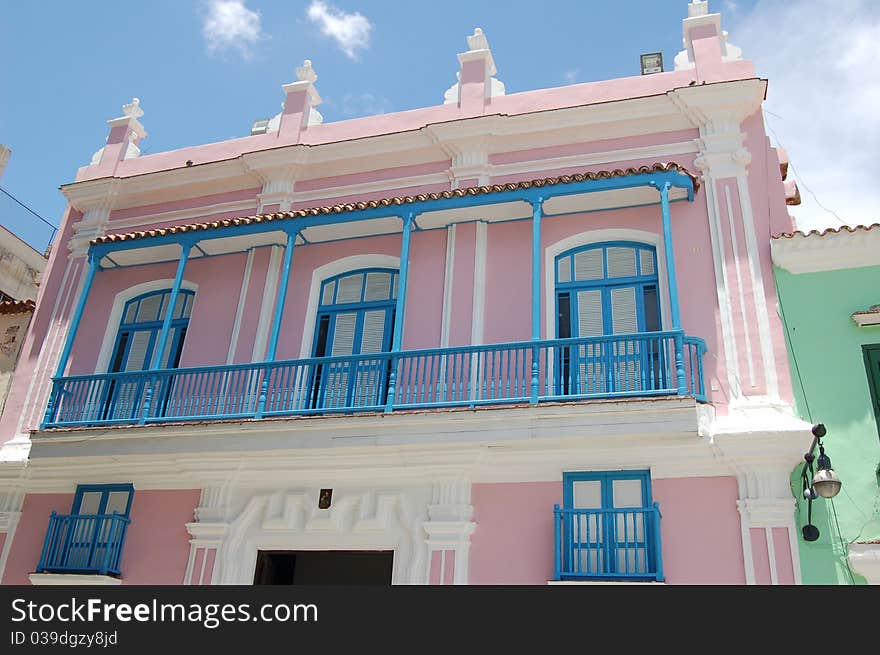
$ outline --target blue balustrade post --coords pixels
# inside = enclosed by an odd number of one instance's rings
[[[658,501],[653,503],[654,515],[653,521],[654,525],[654,555],[656,571],[656,581],[663,581],[664,577],[662,559],[662,547],[660,519],[661,515]]]
[[[543,214],[543,198],[539,197],[532,201],[533,214],[532,233],[532,272],[531,295],[531,338],[533,342],[539,341],[541,336],[540,325],[541,299],[541,286],[540,282],[541,266],[541,222]],[[533,345],[532,353],[530,404],[537,404],[539,395],[539,382],[540,348]]]
[[[269,381],[271,374],[271,369],[267,366],[263,366],[262,369],[263,373],[263,377],[261,381],[256,411],[255,412],[254,417],[258,419],[262,418],[264,413],[267,400]]]
[[[281,323],[284,311],[296,238],[299,232],[290,230],[287,233],[287,237],[280,284],[278,289],[277,298],[275,305],[270,339],[266,354],[265,361],[275,361],[277,348],[280,332]]]
[[[672,328],[677,333],[674,338],[675,356],[676,384],[679,396],[687,393],[684,364],[683,341],[683,335],[681,328],[680,309],[671,225],[669,196],[670,182],[667,181],[657,185],[660,192],[664,241],[664,247],[668,279]]]
[[[397,368],[402,345],[405,306],[407,291],[410,243],[412,226],[416,215],[414,211],[408,211],[403,218],[403,226],[398,284],[391,353],[389,360],[390,369],[385,411],[390,413],[393,409],[397,380]]]
[[[194,242],[189,241],[180,243],[181,253],[172,288],[160,333],[155,344],[149,371],[154,371],[160,369],[162,365],[162,358],[166,347],[186,265]],[[140,415],[139,424],[144,424],[149,416],[151,408],[157,377],[152,375],[146,378],[143,402]]]
[[[48,562],[48,554],[53,545],[54,538],[54,534],[57,530],[56,521],[57,512],[53,510],[51,513],[46,535],[40,557],[37,573],[43,572]]]

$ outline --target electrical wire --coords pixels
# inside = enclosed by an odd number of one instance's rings
[[[0,186],[0,191],[43,223],[52,228],[52,231],[47,241],[47,252],[59,228],[44,218],[37,212],[31,208],[26,204],[17,198],[5,189]]]
[[[845,543],[841,533],[835,506],[833,499],[828,499],[828,501],[831,506],[836,530],[840,544],[844,551],[842,559],[850,579],[850,584],[855,585],[856,584],[853,573],[848,560],[845,550]]]
[[[850,225],[850,223],[841,218],[835,211],[826,207],[821,203],[816,195],[806,183],[802,175],[800,175],[794,165],[789,161],[788,166],[800,182],[801,186],[808,192],[819,207],[824,211],[832,215],[842,225]],[[778,135],[766,119],[765,124],[770,132],[775,138],[780,147],[786,149]],[[784,121],[782,116],[766,110],[763,113],[771,115]]]

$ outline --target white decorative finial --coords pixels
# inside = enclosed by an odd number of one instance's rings
[[[140,101],[138,97],[134,97],[131,103],[126,104],[122,106],[123,115],[127,117],[136,119],[144,115],[144,111],[139,107]]]
[[[694,17],[708,14],[708,0],[692,0],[688,7],[688,17]]]
[[[479,27],[475,27],[473,35],[466,37],[470,51],[477,50],[489,49],[488,41],[481,28]]]
[[[317,78],[317,75],[313,69],[311,60],[305,59],[302,66],[296,69],[296,73],[298,81],[305,81],[313,84]]]

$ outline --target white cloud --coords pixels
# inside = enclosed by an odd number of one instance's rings
[[[563,73],[563,79],[567,84],[571,84],[575,82],[578,78],[580,74],[580,69],[571,69],[573,70],[568,70]]]
[[[870,223],[880,221],[880,186],[876,181],[876,154],[880,149],[880,122],[876,119],[880,104],[880,68],[876,59],[877,45],[880,41],[880,4],[872,0],[791,0],[782,4],[775,0],[760,0],[753,9],[726,18],[731,42],[743,48],[744,56],[754,61],[758,75],[769,79],[765,115],[772,142],[787,149],[803,201],[802,205],[788,208],[802,230],[838,226],[842,223],[823,207],[834,212],[847,224]]]
[[[348,13],[320,0],[313,0],[307,10],[307,17],[318,26],[323,34],[335,40],[340,49],[351,59],[356,59],[357,50],[368,48],[371,33],[373,26],[368,19],[358,12]]]
[[[248,58],[251,54],[251,47],[262,37],[261,18],[259,12],[253,11],[247,8],[243,0],[209,0],[206,7],[202,31],[209,54],[214,54],[228,49],[237,50],[243,57]]]
[[[341,110],[343,115],[347,117],[357,117],[378,115],[388,113],[391,109],[391,102],[386,97],[376,94],[367,92],[360,94],[345,94],[343,97]]]

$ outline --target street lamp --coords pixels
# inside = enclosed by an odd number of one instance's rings
[[[812,433],[814,437],[809,450],[804,456],[805,463],[803,466],[801,475],[803,496],[808,501],[808,520],[802,531],[804,540],[809,542],[816,541],[819,536],[819,529],[812,524],[812,501],[819,497],[830,499],[836,496],[841,488],[842,484],[839,478],[832,468],[830,458],[825,452],[821,440],[827,434],[824,424],[819,423],[812,426]],[[819,448],[819,456],[817,460],[814,452],[817,444]],[[815,460],[817,469],[814,475],[813,464]]]

